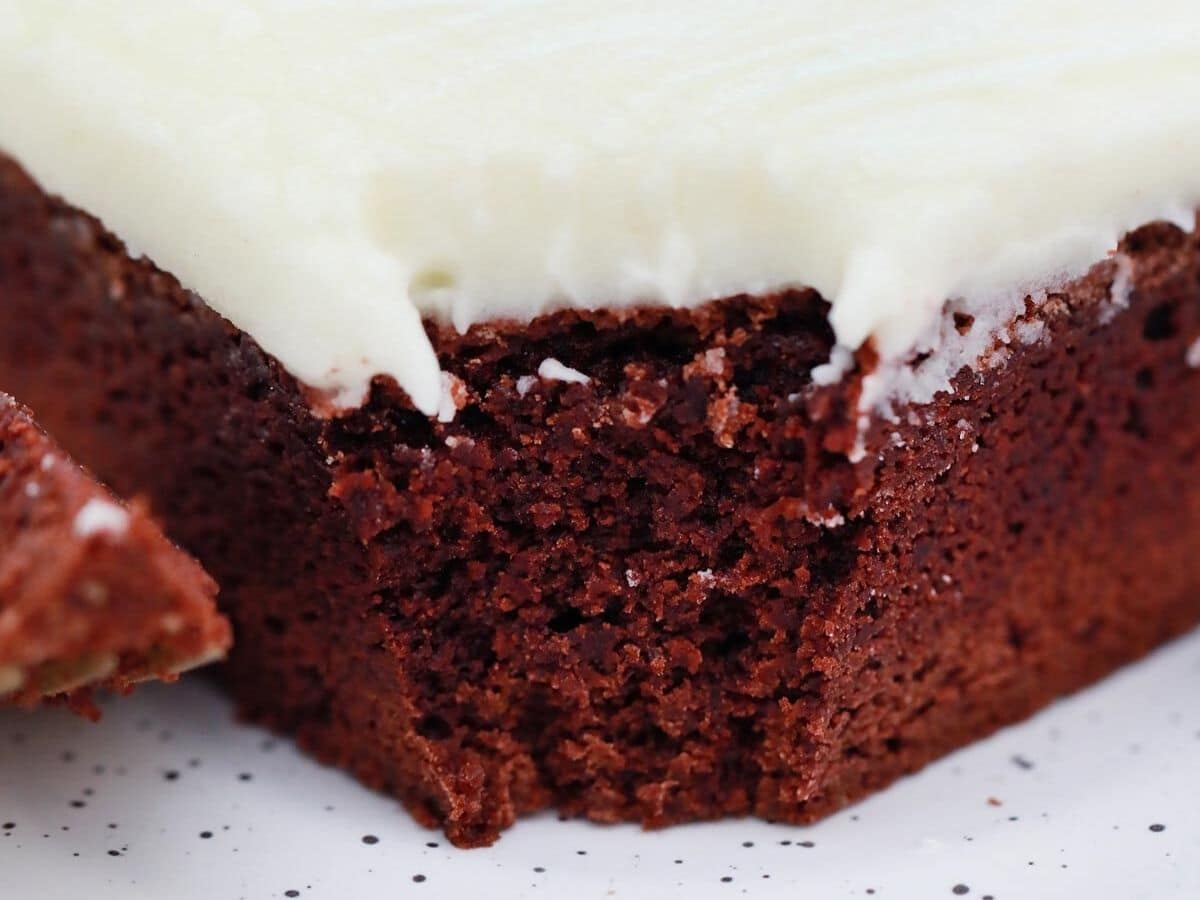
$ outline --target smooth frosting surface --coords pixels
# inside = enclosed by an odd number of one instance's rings
[[[386,2],[382,0],[127,0],[120,4],[35,0],[0,0],[0,143],[49,188],[88,210],[260,342],[302,380],[356,403],[374,373],[392,374],[424,412],[435,414],[444,388],[420,316],[439,317],[461,327],[496,317],[524,319],[561,306],[688,305],[732,294],[811,284],[833,302],[832,322],[843,349],[873,337],[887,359],[936,343],[942,303],[953,296],[982,303],[1073,274],[1111,249],[1122,231],[1153,218],[1186,218],[1200,199],[1200,16],[1194,0],[1026,0],[983,4],[941,0],[765,3],[698,0],[685,4],[572,0],[565,2]]]

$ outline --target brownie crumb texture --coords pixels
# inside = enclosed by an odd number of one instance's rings
[[[61,450],[13,399],[0,393],[0,698],[28,706],[52,697],[91,717],[98,713],[89,693],[98,684],[124,692],[137,682],[151,678],[173,679],[180,671],[223,657],[231,641],[229,624],[215,609],[216,586],[194,560],[169,543],[139,505],[123,506]]]
[[[737,815],[810,822],[1106,674],[1200,621],[1200,420],[1194,414],[1200,371],[1189,362],[1200,333],[1200,238],[1156,222],[1125,237],[1119,254],[1025,313],[979,368],[958,371],[951,392],[877,420],[860,435],[856,408],[870,352],[836,385],[814,384],[809,374],[833,349],[825,301],[812,290],[726,299],[695,310],[561,311],[520,326],[427,327],[448,376],[445,409],[431,421],[390,381],[378,378],[364,407],[337,414],[168,275],[134,258],[94,220],[44,193],[8,162],[0,168],[0,383],[28,400],[67,447],[121,492],[148,496],[174,538],[194,552],[222,585],[221,603],[239,631],[227,679],[246,716],[295,735],[310,752],[397,796],[418,817],[464,847],[490,843],[520,815],[548,807],[601,822],[635,820],[651,826]]]

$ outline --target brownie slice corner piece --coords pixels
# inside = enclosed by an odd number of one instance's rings
[[[139,503],[124,505],[69,458],[36,423],[27,409],[0,392],[0,699],[29,707],[49,698],[64,700],[73,709],[94,719],[98,714],[90,690],[98,685],[126,693],[136,682],[156,678],[171,681],[182,671],[222,658],[231,643],[231,627],[215,608],[216,585],[198,563],[170,542]]]

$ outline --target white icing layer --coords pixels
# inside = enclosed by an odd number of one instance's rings
[[[585,0],[578,2],[386,2],[382,0],[133,0],[112,4],[41,0],[0,0],[0,141],[48,187],[91,211],[255,338],[301,379],[355,403],[374,372],[391,374],[431,416],[445,405],[444,385],[419,320],[428,314],[464,327],[493,317],[527,318],[556,306],[687,305],[726,295],[807,283],[833,301],[832,322],[844,351],[873,336],[886,359],[899,359],[935,335],[943,300],[965,295],[977,305],[1078,271],[1110,249],[1123,230],[1159,216],[1183,217],[1200,198],[1200,24],[1194,0],[1013,0],[989,4],[934,0],[767,4],[706,0],[678,4]]]

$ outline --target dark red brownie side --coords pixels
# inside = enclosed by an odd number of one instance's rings
[[[860,373],[831,388],[814,387],[808,374],[831,350],[825,303],[812,291],[729,299],[694,311],[561,312],[522,326],[478,326],[464,336],[429,326],[461,405],[453,423],[430,422],[384,379],[361,410],[324,419],[270,357],[146,261],[131,261],[95,221],[44,195],[11,164],[0,167],[0,383],[28,395],[65,442],[121,490],[148,492],[172,531],[212,569],[239,634],[229,681],[247,714],[295,732],[314,753],[399,796],[423,822],[441,824],[456,844],[487,844],[519,814],[549,806],[602,821],[634,819],[652,825],[745,813],[798,822],[818,817],[1109,672],[1200,620],[1200,519],[1198,373],[1184,357],[1200,333],[1200,238],[1154,224],[1125,238],[1134,289],[1124,312],[1109,301],[1116,267],[1107,261],[1028,316],[1044,323],[1041,341],[1011,346],[1003,366],[959,373],[953,393],[872,426],[865,459],[850,463]],[[588,383],[550,382],[535,375],[547,357],[585,373]]]
[[[29,404],[59,441],[122,496],[147,496],[170,536],[198,557],[221,587],[221,603],[245,651],[231,654],[228,673],[246,715],[279,729],[301,732],[323,728],[328,691],[324,678],[333,624],[329,597],[364,597],[369,591],[363,551],[328,494],[330,478],[322,441],[323,422],[312,413],[299,387],[273,360],[170,277],[144,261],[130,261],[119,242],[92,219],[43,194],[18,166],[0,153],[0,383]],[[350,598],[337,609],[354,616],[362,609]]]
[[[193,559],[171,544],[138,504],[126,508],[71,460],[12,398],[0,393],[0,699],[30,705],[47,698],[61,698],[82,713],[97,715],[89,693],[97,685],[126,692],[137,682],[151,678],[174,679],[181,671],[223,657],[230,644],[230,625],[215,609],[216,585]]]

